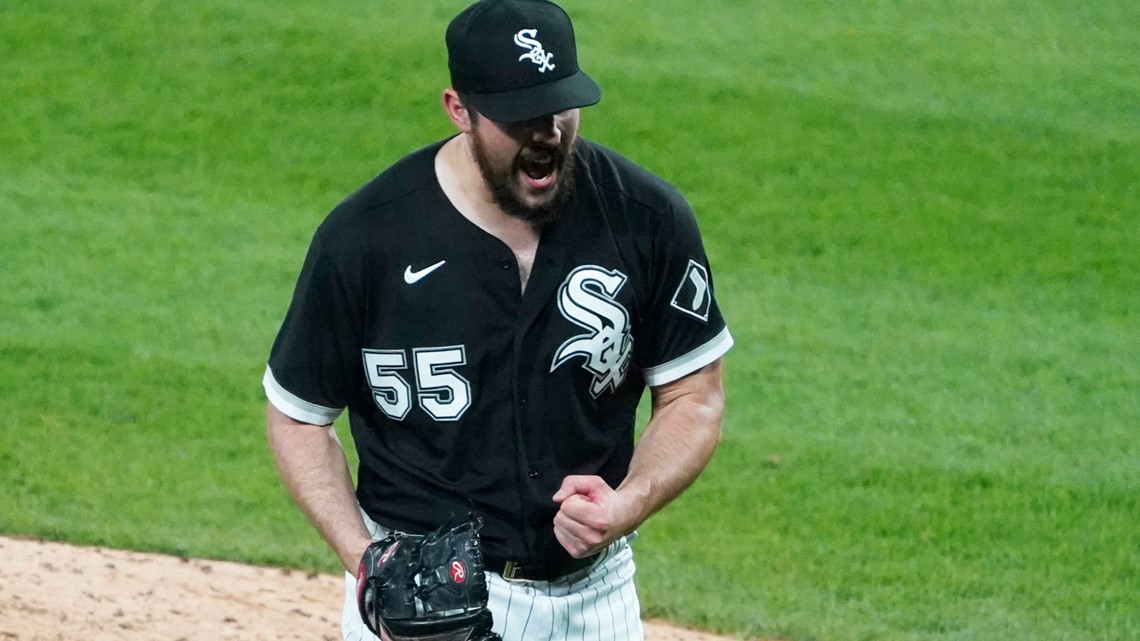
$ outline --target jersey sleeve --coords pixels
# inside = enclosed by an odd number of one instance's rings
[[[298,278],[291,303],[272,347],[263,381],[268,400],[280,411],[295,420],[318,425],[331,424],[346,406],[353,390],[359,381],[352,373],[360,373],[361,325],[354,301],[349,296],[351,289],[318,232],[314,237]]]
[[[695,217],[689,205],[679,193],[674,192],[668,214],[651,248],[652,275],[641,337],[634,343],[638,362],[643,364],[642,371],[648,385],[657,386],[677,380],[717,360],[732,347],[733,341],[714,294],[712,274]]]

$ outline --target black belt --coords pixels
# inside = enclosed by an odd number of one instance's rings
[[[550,563],[524,563],[513,561],[502,561],[495,559],[487,559],[485,566],[488,570],[502,575],[504,579],[511,580],[538,581],[551,581],[587,568],[593,565],[600,556],[599,552],[580,559],[572,558]]]

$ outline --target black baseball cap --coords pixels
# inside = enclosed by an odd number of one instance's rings
[[[518,122],[578,107],[593,105],[600,101],[601,89],[578,66],[574,33],[570,18],[560,6],[546,0],[480,0],[455,17],[448,26],[446,37],[452,88],[466,97],[474,109],[497,122]]]

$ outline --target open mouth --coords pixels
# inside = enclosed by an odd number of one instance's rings
[[[539,190],[547,188],[554,184],[557,172],[557,159],[555,154],[548,151],[542,151],[523,155],[518,164],[520,176],[527,185],[533,189]]]

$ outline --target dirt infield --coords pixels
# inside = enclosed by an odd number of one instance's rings
[[[236,564],[0,537],[0,641],[339,641],[339,611],[343,586],[342,577]],[[646,641],[726,641],[720,637],[682,629],[653,621],[646,623]]]

